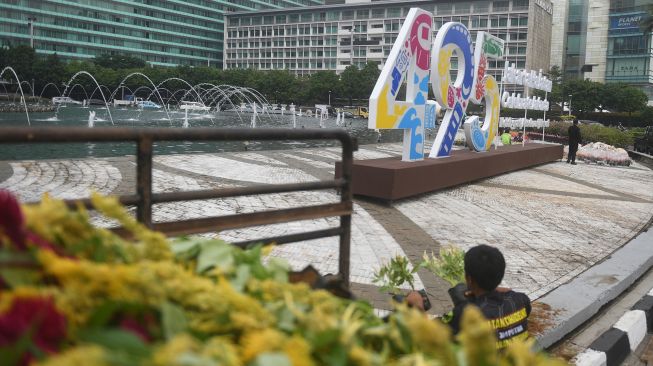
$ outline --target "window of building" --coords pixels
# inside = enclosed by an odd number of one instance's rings
[[[263,24],[273,24],[274,21],[274,17],[272,16],[264,16],[263,19]]]
[[[311,22],[313,20],[312,13],[303,13],[302,15],[301,13],[300,20],[302,22]]]
[[[327,20],[331,21],[334,20],[339,20],[340,18],[340,12],[338,11],[328,11],[327,14]]]
[[[385,17],[385,9],[383,8],[379,8],[381,9],[372,9],[372,18],[381,19]]]
[[[646,55],[648,50],[646,46],[647,42],[645,36],[639,35],[637,36],[611,38],[609,39],[608,48],[608,55]]]
[[[487,12],[489,11],[488,2],[484,1],[477,1],[473,3],[473,11],[476,13],[482,13]]]
[[[369,17],[369,10],[367,9],[356,10],[356,19],[368,19]]]
[[[286,15],[277,15],[275,18],[276,24],[285,24],[286,22]]]
[[[448,3],[441,3],[443,4],[438,4],[436,8],[436,14],[441,15],[450,15],[452,12],[452,4]]]
[[[509,11],[509,1],[494,1],[493,4],[493,11],[498,12]]]
[[[513,11],[520,10],[528,10],[529,4],[529,0],[513,0]]]
[[[351,10],[344,10],[346,11],[342,11],[342,20],[352,20],[354,17],[354,12]]]
[[[290,14],[288,17],[288,22],[291,23],[295,23],[299,22],[299,15],[297,14]]]
[[[471,3],[465,2],[455,3],[455,14],[468,14],[470,11]]]
[[[401,8],[391,8],[387,9],[387,16],[388,18],[393,17],[400,17],[401,15]]]

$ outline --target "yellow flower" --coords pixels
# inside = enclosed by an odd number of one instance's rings
[[[288,339],[283,348],[283,350],[291,361],[293,366],[313,366],[314,363],[311,357],[311,349],[310,345],[306,341],[306,340],[298,336],[293,336],[292,338]]]
[[[192,337],[186,334],[182,334],[173,338],[156,350],[153,355],[151,362],[153,366],[162,366],[175,365],[180,364],[176,361],[180,356],[189,353],[195,353],[199,351],[200,345],[198,341]]]
[[[352,363],[356,365],[365,366],[373,365],[374,357],[372,353],[364,348],[355,344],[354,346],[350,348],[349,354],[349,358]]]
[[[277,351],[281,349],[285,341],[285,335],[277,330],[275,329],[268,328],[263,330],[247,332],[240,340],[241,350],[241,358],[246,363],[255,359],[259,354],[273,351]]]
[[[155,260],[169,260],[173,258],[173,255],[166,237],[162,233],[149,230],[128,213],[126,209],[121,205],[116,197],[105,197],[95,192],[91,194],[91,200],[95,208],[107,217],[115,219],[123,225],[126,230],[130,231],[139,242],[135,247],[139,258]]]
[[[110,365],[106,357],[105,351],[100,347],[92,345],[85,345],[72,348],[55,355],[49,357],[44,361],[36,363],[36,366],[86,366],[90,365],[97,366],[108,366]]]
[[[200,276],[173,262],[161,262],[143,261],[133,264],[110,264],[60,258],[49,252],[41,251],[38,256],[46,273],[56,277],[61,285],[56,301],[69,318],[73,326],[82,326],[95,308],[108,300],[138,303],[158,307],[163,301],[170,301],[184,308],[191,329],[208,334],[221,334],[233,331],[265,327],[274,321],[274,317],[254,298],[238,292],[225,280],[214,281]]]
[[[225,366],[238,366],[242,365],[238,353],[237,349],[229,339],[225,337],[214,337],[204,342],[204,347],[202,351],[202,355],[211,359],[219,361],[218,365]]]
[[[530,339],[525,341],[518,340],[509,344],[506,348],[504,359],[502,363],[517,366],[536,366],[540,365],[557,366],[563,366],[568,364],[563,361],[558,359],[552,359],[548,357],[543,353],[537,353],[533,352],[534,339]]]
[[[494,330],[478,308],[474,306],[467,306],[464,311],[461,322],[461,331],[458,337],[464,348],[468,365],[493,365],[497,363],[496,339]]]
[[[423,313],[417,310],[410,308],[404,308],[402,312],[406,326],[407,326],[411,335],[415,349],[430,355],[438,359],[442,360],[443,364],[448,365],[455,363],[455,356],[451,341],[451,332],[449,328],[441,323],[430,319]]]

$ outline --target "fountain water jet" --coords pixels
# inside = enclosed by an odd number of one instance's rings
[[[79,71],[71,77],[69,81],[65,85],[67,86],[66,87],[62,96],[65,96],[66,92],[68,89],[68,87],[76,77],[83,74],[89,76],[95,83],[99,89],[103,99],[112,125],[114,125],[113,119],[105,95],[96,79],[89,73],[85,71]],[[60,106],[59,104],[55,113],[55,117],[58,117],[58,114]]]
[[[20,90],[26,115],[27,119],[28,125],[31,126],[31,121],[30,123],[29,115],[26,102],[22,88],[20,80],[19,80],[17,75],[13,68],[6,66],[0,73],[0,79],[2,79],[3,74],[7,71],[11,71],[15,77],[17,81],[19,90]]]

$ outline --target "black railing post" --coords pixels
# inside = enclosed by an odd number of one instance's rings
[[[352,174],[353,158],[353,151],[357,149],[354,141],[350,139],[342,139],[342,178],[345,183],[341,191],[341,202],[351,204],[351,210],[349,214],[340,216],[340,222],[341,230],[339,246],[339,273],[348,289],[350,285],[350,257],[351,227],[351,216],[353,212]]]
[[[141,135],[138,140],[137,155],[137,195],[139,199],[137,206],[137,220],[150,229],[152,226],[152,166],[153,144],[151,136],[145,136]]]

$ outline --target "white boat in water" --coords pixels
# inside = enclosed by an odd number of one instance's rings
[[[144,109],[159,109],[163,108],[159,105],[151,101],[147,100],[145,101],[139,101],[137,104],[139,108]]]
[[[79,101],[77,101],[69,97],[53,97],[52,100],[52,104],[56,105],[61,104],[75,104],[80,105],[83,103]]]
[[[180,107],[181,110],[198,111],[208,111],[212,108],[208,106],[207,106],[202,103],[198,102],[182,101]]]

